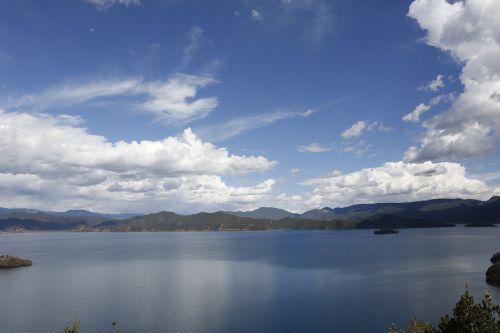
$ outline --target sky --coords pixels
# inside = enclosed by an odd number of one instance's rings
[[[248,210],[267,205],[299,213],[314,208],[345,206],[358,203],[415,201],[437,198],[472,198],[484,200],[500,193],[500,155],[497,147],[500,125],[500,2],[496,0],[415,0],[411,1],[331,0],[219,0],[215,1],[175,0],[0,0],[0,206],[12,208],[26,207],[47,210],[84,209],[109,213],[123,212],[146,213],[168,210],[183,213],[224,210]]]

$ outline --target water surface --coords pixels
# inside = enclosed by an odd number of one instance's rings
[[[0,252],[33,259],[32,267],[0,271],[0,332],[60,332],[67,322],[77,317],[81,322],[82,332],[100,332],[110,328],[111,321],[117,321],[124,332],[385,332],[392,322],[402,325],[415,316],[435,323],[442,314],[449,312],[464,290],[465,282],[476,297],[480,297],[486,288],[484,277],[492,253],[500,250],[500,228],[456,228],[403,230],[397,235],[375,235],[369,230],[331,231],[214,232],[104,233],[37,233],[0,235]],[[500,304],[500,288],[489,287],[495,300]]]

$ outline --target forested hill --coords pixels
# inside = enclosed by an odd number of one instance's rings
[[[182,215],[172,212],[161,212],[147,215],[131,217],[123,214],[113,215],[82,211],[53,212],[24,209],[12,209],[0,208],[0,231],[47,230],[117,231],[143,231],[220,230],[259,230],[282,229],[332,229],[394,227],[398,228],[431,227],[441,227],[453,224],[466,224],[489,223],[496,224],[500,222],[500,197],[493,197],[487,201],[456,199],[441,199],[404,203],[383,203],[352,205],[348,207],[315,209],[299,214],[289,212],[285,210],[269,207],[264,207],[253,211],[243,212],[222,211],[213,213],[200,213],[189,215]]]

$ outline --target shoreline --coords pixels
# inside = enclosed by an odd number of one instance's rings
[[[136,231],[128,230],[123,231],[111,230],[33,230],[11,231],[0,231],[0,235],[5,234],[34,234],[57,233],[211,233],[234,232],[252,232],[297,231],[301,232],[322,231],[371,231],[379,229],[377,228],[342,228],[334,229],[336,228],[329,229],[325,228],[323,229],[319,228],[303,229],[283,228],[281,229],[263,229],[259,230],[251,229],[234,229],[212,230],[134,230]],[[467,227],[463,224],[458,224],[454,227],[445,227],[441,226],[437,227],[421,227],[401,228],[397,228],[397,230],[403,231],[419,229],[430,229],[434,230],[447,229],[461,229],[474,230],[477,228],[471,228]]]

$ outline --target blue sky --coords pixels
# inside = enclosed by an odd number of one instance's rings
[[[500,52],[499,4],[492,0],[445,1],[441,0],[389,1],[346,0],[220,1],[106,0],[28,1],[2,1],[0,15],[0,110],[0,206],[51,209],[86,209],[109,212],[174,210],[180,212],[227,209],[249,209],[271,205],[296,211],[325,206],[343,206],[359,202],[420,200],[441,197],[468,197],[484,199],[498,193],[497,121],[500,117],[500,70],[493,60]]]

